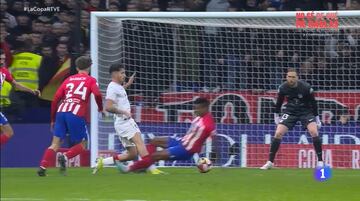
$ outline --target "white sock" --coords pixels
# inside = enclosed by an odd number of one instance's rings
[[[113,165],[115,163],[113,157],[108,157],[103,159],[103,164],[106,165]]]
[[[156,165],[153,164],[153,166],[152,164],[149,168],[148,166],[148,170],[152,170],[157,169]]]

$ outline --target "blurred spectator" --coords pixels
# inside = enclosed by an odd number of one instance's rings
[[[90,16],[89,12],[83,10],[82,12],[81,10],[81,37],[82,41],[81,42],[83,43],[85,47],[89,47],[90,37]]]
[[[360,10],[360,0],[346,0],[346,9],[351,10]]]
[[[9,35],[9,33],[7,31],[6,26],[4,22],[0,22],[0,43],[1,49],[3,53],[5,56],[5,60],[4,65],[8,67],[11,63],[12,61],[12,57],[9,43],[8,43],[7,39]]]
[[[10,8],[9,13],[13,15],[13,16],[17,16],[24,12],[24,2],[20,0],[14,0],[13,2],[12,0],[11,10]]]
[[[69,76],[71,64],[71,57],[68,50],[68,45],[65,43],[59,43],[56,48],[56,54],[54,55],[49,53],[52,51],[51,46],[44,46],[42,50],[44,56],[44,60],[39,71],[40,79],[40,89],[42,93],[40,98],[42,99],[41,103],[44,105],[49,105],[51,100],[52,101],[57,89],[65,78]]]
[[[13,56],[13,60],[10,66],[11,71],[15,80],[25,86],[33,90],[38,89],[39,85],[38,71],[40,67],[42,59],[42,56],[32,53],[31,50],[30,44],[22,41],[18,41],[15,45],[15,51]],[[16,90],[11,93],[10,97],[11,97],[12,104],[17,110],[17,112],[23,112],[25,109],[35,107],[38,105],[38,98],[28,93]]]
[[[117,3],[110,3],[108,9],[108,11],[120,11],[121,9],[120,10],[120,5]]]
[[[30,18],[26,13],[22,12],[23,13],[19,13],[19,14],[16,18],[17,22],[17,26],[16,26],[9,30],[10,34],[14,35],[14,37],[19,36],[24,34],[28,34],[31,33],[31,23]]]
[[[184,3],[185,9],[185,11],[206,11],[206,6],[209,0],[185,0],[185,5]]]
[[[41,50],[41,46],[43,42],[42,43],[43,34],[40,32],[33,32],[31,35],[31,52],[38,54],[40,54]]]
[[[247,83],[246,84],[247,76],[246,78],[247,73],[246,69],[243,65],[242,67],[240,59],[238,56],[229,54],[231,55],[229,55],[224,56],[224,57],[217,60],[217,64],[223,67],[222,71],[224,72],[225,71],[227,73],[224,73],[222,82],[224,86],[223,88],[226,90],[230,91],[246,89]]]
[[[1,0],[0,3],[1,20],[6,23],[6,26],[10,28],[15,28],[13,27],[17,26],[17,22],[15,17],[8,12],[7,13],[8,5],[8,4],[6,0]]]
[[[155,11],[153,5],[153,1],[151,0],[138,0],[136,6],[136,11]]]

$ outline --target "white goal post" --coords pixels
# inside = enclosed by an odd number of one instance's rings
[[[324,146],[324,159],[326,164],[336,168],[347,168],[360,169],[360,19],[360,11],[315,11],[314,14],[337,14],[338,28],[297,28],[296,22],[300,12],[113,12],[91,12],[91,56],[93,63],[90,74],[98,80],[103,97],[110,79],[108,68],[112,63],[121,62],[126,66],[128,76],[133,72],[137,72],[135,83],[129,89],[128,94],[132,104],[133,117],[137,121],[146,141],[155,136],[182,136],[188,127],[188,122],[193,116],[191,104],[196,97],[203,96],[210,99],[212,112],[217,122],[217,137],[208,142],[203,154],[212,159],[217,166],[243,167],[257,167],[267,160],[269,145],[275,129],[272,116],[277,87],[283,81],[285,70],[289,67],[298,68],[301,78],[310,83],[315,89],[319,107],[319,113],[324,125],[320,132]],[[300,126],[296,126],[284,139],[275,162],[278,167],[307,168],[314,167],[316,155],[312,148],[311,138]],[[95,166],[95,160],[99,155],[108,156],[122,149],[116,137],[111,116],[100,119],[95,101],[91,100],[91,166]],[[159,164],[166,166],[191,166],[194,161]]]

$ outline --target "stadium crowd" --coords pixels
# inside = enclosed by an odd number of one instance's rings
[[[50,103],[56,90],[64,78],[74,73],[74,59],[80,55],[89,54],[90,34],[90,12],[95,11],[267,11],[360,9],[360,0],[320,0],[316,1],[304,0],[159,0],[86,0],[79,1],[61,0],[26,1],[20,0],[0,0],[1,19],[0,23],[1,33],[1,65],[9,68],[15,79],[33,89],[38,89],[43,93],[39,98],[29,94],[12,89],[10,85],[5,85],[1,91],[1,109],[12,122],[42,121],[31,115],[35,112],[42,117],[48,117]],[[304,34],[300,32],[292,33],[288,30],[279,30],[277,41],[255,40],[261,38],[270,38],[274,30],[254,29],[224,29],[215,34],[210,34],[200,46],[202,51],[197,84],[191,81],[191,76],[179,77],[179,80],[192,86],[183,86],[175,83],[175,89],[179,91],[186,90],[195,90],[214,91],[234,89],[274,89],[269,87],[280,83],[282,78],[282,69],[291,65],[299,69],[304,78],[317,83],[311,83],[321,89],[359,89],[360,85],[359,61],[360,57],[360,30],[330,34]],[[144,91],[165,91],[155,86],[169,86],[173,83],[166,78],[162,77],[150,83],[141,83],[140,79],[135,87],[139,89],[148,86]],[[163,66],[157,66],[150,62],[142,66],[142,76],[146,78],[149,69],[159,68],[160,74],[172,76],[170,72],[162,72]],[[303,50],[301,44],[297,44],[304,37],[310,37],[314,44],[309,44],[305,47],[315,47],[319,50],[308,49]],[[209,76],[204,76],[202,72],[209,70],[215,73],[219,71],[222,76],[215,75],[209,80]],[[135,49],[129,46],[129,55],[136,55]],[[218,52],[219,49],[233,49],[239,51]],[[294,43],[278,45],[280,41],[289,41]],[[244,41],[226,41],[230,37]],[[234,73],[238,76],[227,76],[227,73]],[[269,73],[276,68],[279,73]],[[257,79],[252,78],[254,74],[259,75]],[[283,39],[290,36],[294,38],[287,40]],[[280,76],[273,79],[269,75]],[[249,48],[253,51],[240,51]],[[33,8],[39,8],[44,10],[40,11]],[[272,83],[262,83],[263,80]],[[130,46],[136,47],[137,43]],[[144,47],[138,47],[146,51]],[[148,79],[143,80],[150,80],[152,75]]]

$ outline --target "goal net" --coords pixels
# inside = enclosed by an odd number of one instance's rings
[[[216,166],[243,167],[259,167],[267,161],[270,143],[276,127],[273,120],[274,106],[278,86],[284,81],[286,69],[290,67],[296,68],[300,73],[300,78],[311,84],[316,91],[320,115],[323,125],[320,132],[323,143],[323,158],[326,164],[336,168],[360,168],[360,47],[360,11],[338,11],[337,16],[337,28],[298,28],[296,12],[256,13],[140,13],[92,12],[91,21],[91,55],[93,60],[92,73],[98,80],[101,90],[105,94],[110,78],[108,71],[110,65],[119,61],[125,65],[128,77],[136,71],[135,83],[127,90],[132,106],[132,113],[142,132],[145,142],[156,136],[183,136],[194,116],[191,103],[198,97],[207,97],[211,102],[211,111],[217,123],[217,135],[213,140],[209,140],[200,156],[209,157]],[[275,161],[276,167],[307,168],[315,167],[316,155],[313,149],[311,138],[302,126],[298,125],[284,137]],[[97,114],[96,104],[92,104],[91,121],[91,159],[93,167],[96,156],[108,156],[124,150],[114,130],[112,115],[102,118]],[[192,166],[199,156],[195,154],[194,159],[188,161],[160,162],[160,166]]]

